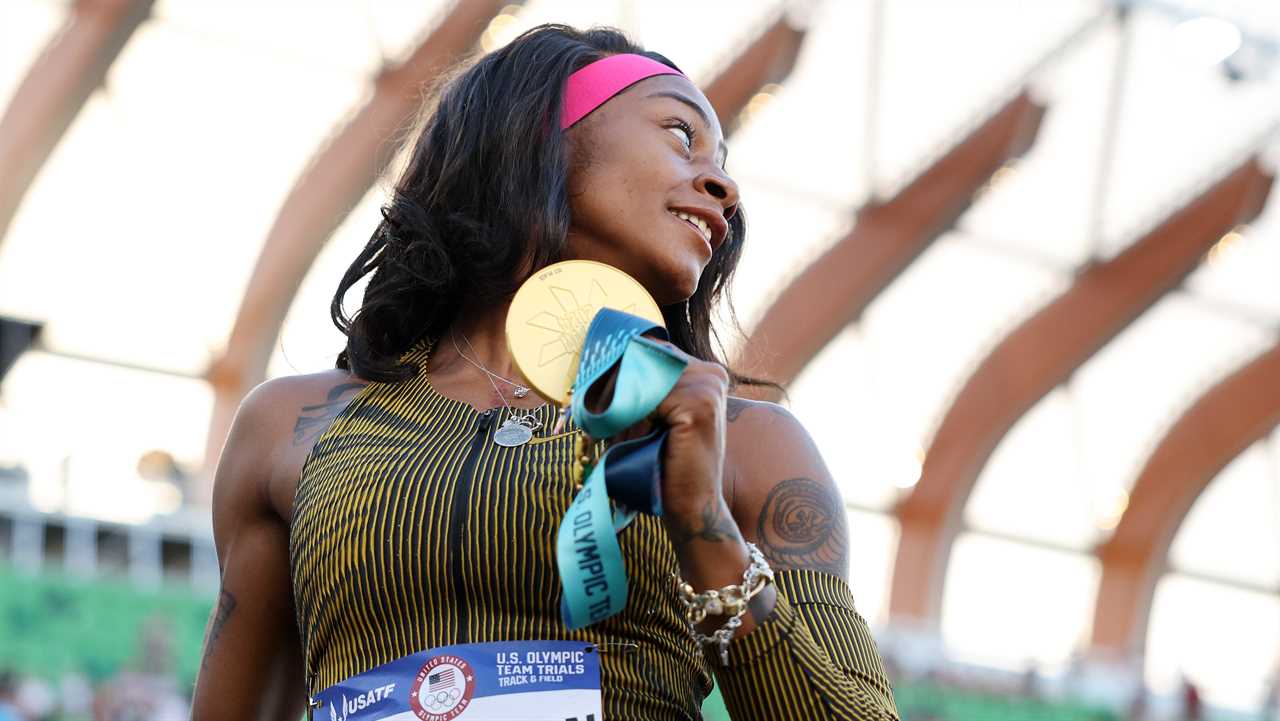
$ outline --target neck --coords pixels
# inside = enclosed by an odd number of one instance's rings
[[[429,370],[441,376],[466,378],[472,375],[487,387],[488,383],[481,371],[470,364],[459,353],[483,366],[493,373],[516,382],[524,382],[515,366],[507,345],[505,325],[509,302],[490,304],[485,307],[464,310],[439,340],[432,354]],[[457,349],[453,346],[456,337]]]

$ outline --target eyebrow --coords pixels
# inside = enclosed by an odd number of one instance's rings
[[[700,105],[690,98],[682,94],[672,91],[660,91],[648,95],[647,98],[663,97],[673,99],[686,105],[694,111],[701,119],[706,127],[710,128],[712,123],[710,118]],[[720,164],[723,169],[727,159],[728,150],[725,142],[722,138],[719,143],[718,150],[720,157]]]

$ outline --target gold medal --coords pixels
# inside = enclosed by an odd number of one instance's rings
[[[606,307],[626,312],[664,326],[660,308],[642,285],[624,272],[606,264],[587,260],[569,260],[543,267],[523,283],[514,296],[506,320],[506,334],[509,350],[520,373],[539,394],[562,407],[568,404],[588,326],[600,308]]]

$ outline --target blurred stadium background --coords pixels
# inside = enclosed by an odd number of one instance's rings
[[[239,398],[261,379],[330,367],[342,340],[328,321],[328,303],[341,273],[373,228],[422,84],[468,53],[495,48],[537,22],[616,25],[671,58],[704,86],[730,132],[729,170],[741,184],[752,227],[734,295],[749,340],[727,339],[742,367],[792,381],[790,406],[814,434],[844,492],[852,532],[854,596],[881,643],[905,719],[1276,719],[1280,680],[1280,199],[1269,195],[1280,149],[1280,6],[1275,0],[831,0],[823,1],[531,0],[518,6],[484,0],[0,0],[0,707],[22,719],[183,719],[218,572],[208,513],[209,474]]]

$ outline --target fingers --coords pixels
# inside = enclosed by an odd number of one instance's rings
[[[728,392],[728,377],[726,371],[715,362],[693,361],[685,370],[672,392],[660,403],[657,412],[670,427],[692,424],[711,428],[719,425],[718,420],[723,418]]]
[[[723,412],[728,390],[729,375],[726,369],[718,363],[698,359],[667,340],[646,335],[646,339],[663,346],[685,361],[686,365],[675,386],[648,419],[636,423],[614,436],[614,440],[623,441],[641,437],[653,431],[655,421],[673,425],[691,421],[711,420]]]

